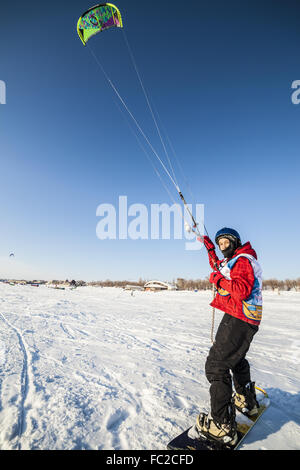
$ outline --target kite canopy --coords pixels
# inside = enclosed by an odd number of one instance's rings
[[[80,38],[84,45],[85,45],[90,38],[96,34],[112,27],[123,27],[122,20],[120,12],[117,7],[112,4],[108,3],[104,3],[95,6],[86,11],[79,19],[77,24],[77,28],[78,34]]]

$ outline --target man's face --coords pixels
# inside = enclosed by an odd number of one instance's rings
[[[221,251],[223,251],[227,249],[230,245],[230,241],[226,238],[220,238],[218,242],[219,247]]]

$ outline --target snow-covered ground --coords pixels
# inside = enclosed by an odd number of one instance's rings
[[[125,450],[146,449],[157,450],[164,449],[169,440],[194,423],[197,413],[209,405],[208,384],[204,372],[205,360],[210,347],[211,309],[208,305],[211,298],[211,292],[135,292],[133,296],[122,289],[85,287],[70,291],[53,290],[45,287],[15,286],[0,284],[0,449],[121,449]],[[248,355],[252,368],[253,379],[270,394],[271,405],[246,439],[241,449],[300,449],[300,293],[286,292],[279,294],[265,291],[263,321],[259,332],[255,337]],[[223,313],[217,312],[216,324],[220,321]]]

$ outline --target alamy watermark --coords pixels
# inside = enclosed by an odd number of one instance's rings
[[[299,365],[300,361],[300,340],[294,340],[291,345],[290,351],[291,353],[291,358],[294,363]]]
[[[292,83],[291,88],[295,90],[292,94],[291,96],[291,100],[293,104],[297,105],[300,104],[300,80],[294,80]]]
[[[6,350],[4,342],[0,340],[0,366],[2,366],[5,362],[5,358]]]
[[[124,240],[128,239],[135,240],[169,240],[171,239],[178,240],[186,239],[185,250],[199,250],[204,246],[197,239],[189,224],[190,216],[187,209],[178,204],[168,205],[167,203],[159,204],[151,204],[149,209],[145,204],[135,203],[128,206],[127,196],[119,196],[118,207],[116,208],[113,204],[105,203],[101,204],[97,207],[96,216],[101,218],[96,227],[96,235],[101,240]],[[189,204],[188,208],[198,222],[197,229],[203,235],[204,227],[204,204],[196,204],[195,207]]]
[[[0,104],[6,104],[6,83],[2,80],[0,80]]]

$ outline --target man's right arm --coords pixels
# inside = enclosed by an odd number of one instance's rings
[[[206,248],[208,253],[209,261],[210,265],[213,270],[218,269],[219,265],[221,262],[216,254],[215,250],[215,246],[214,244],[208,236],[199,237],[198,240],[204,244]]]

